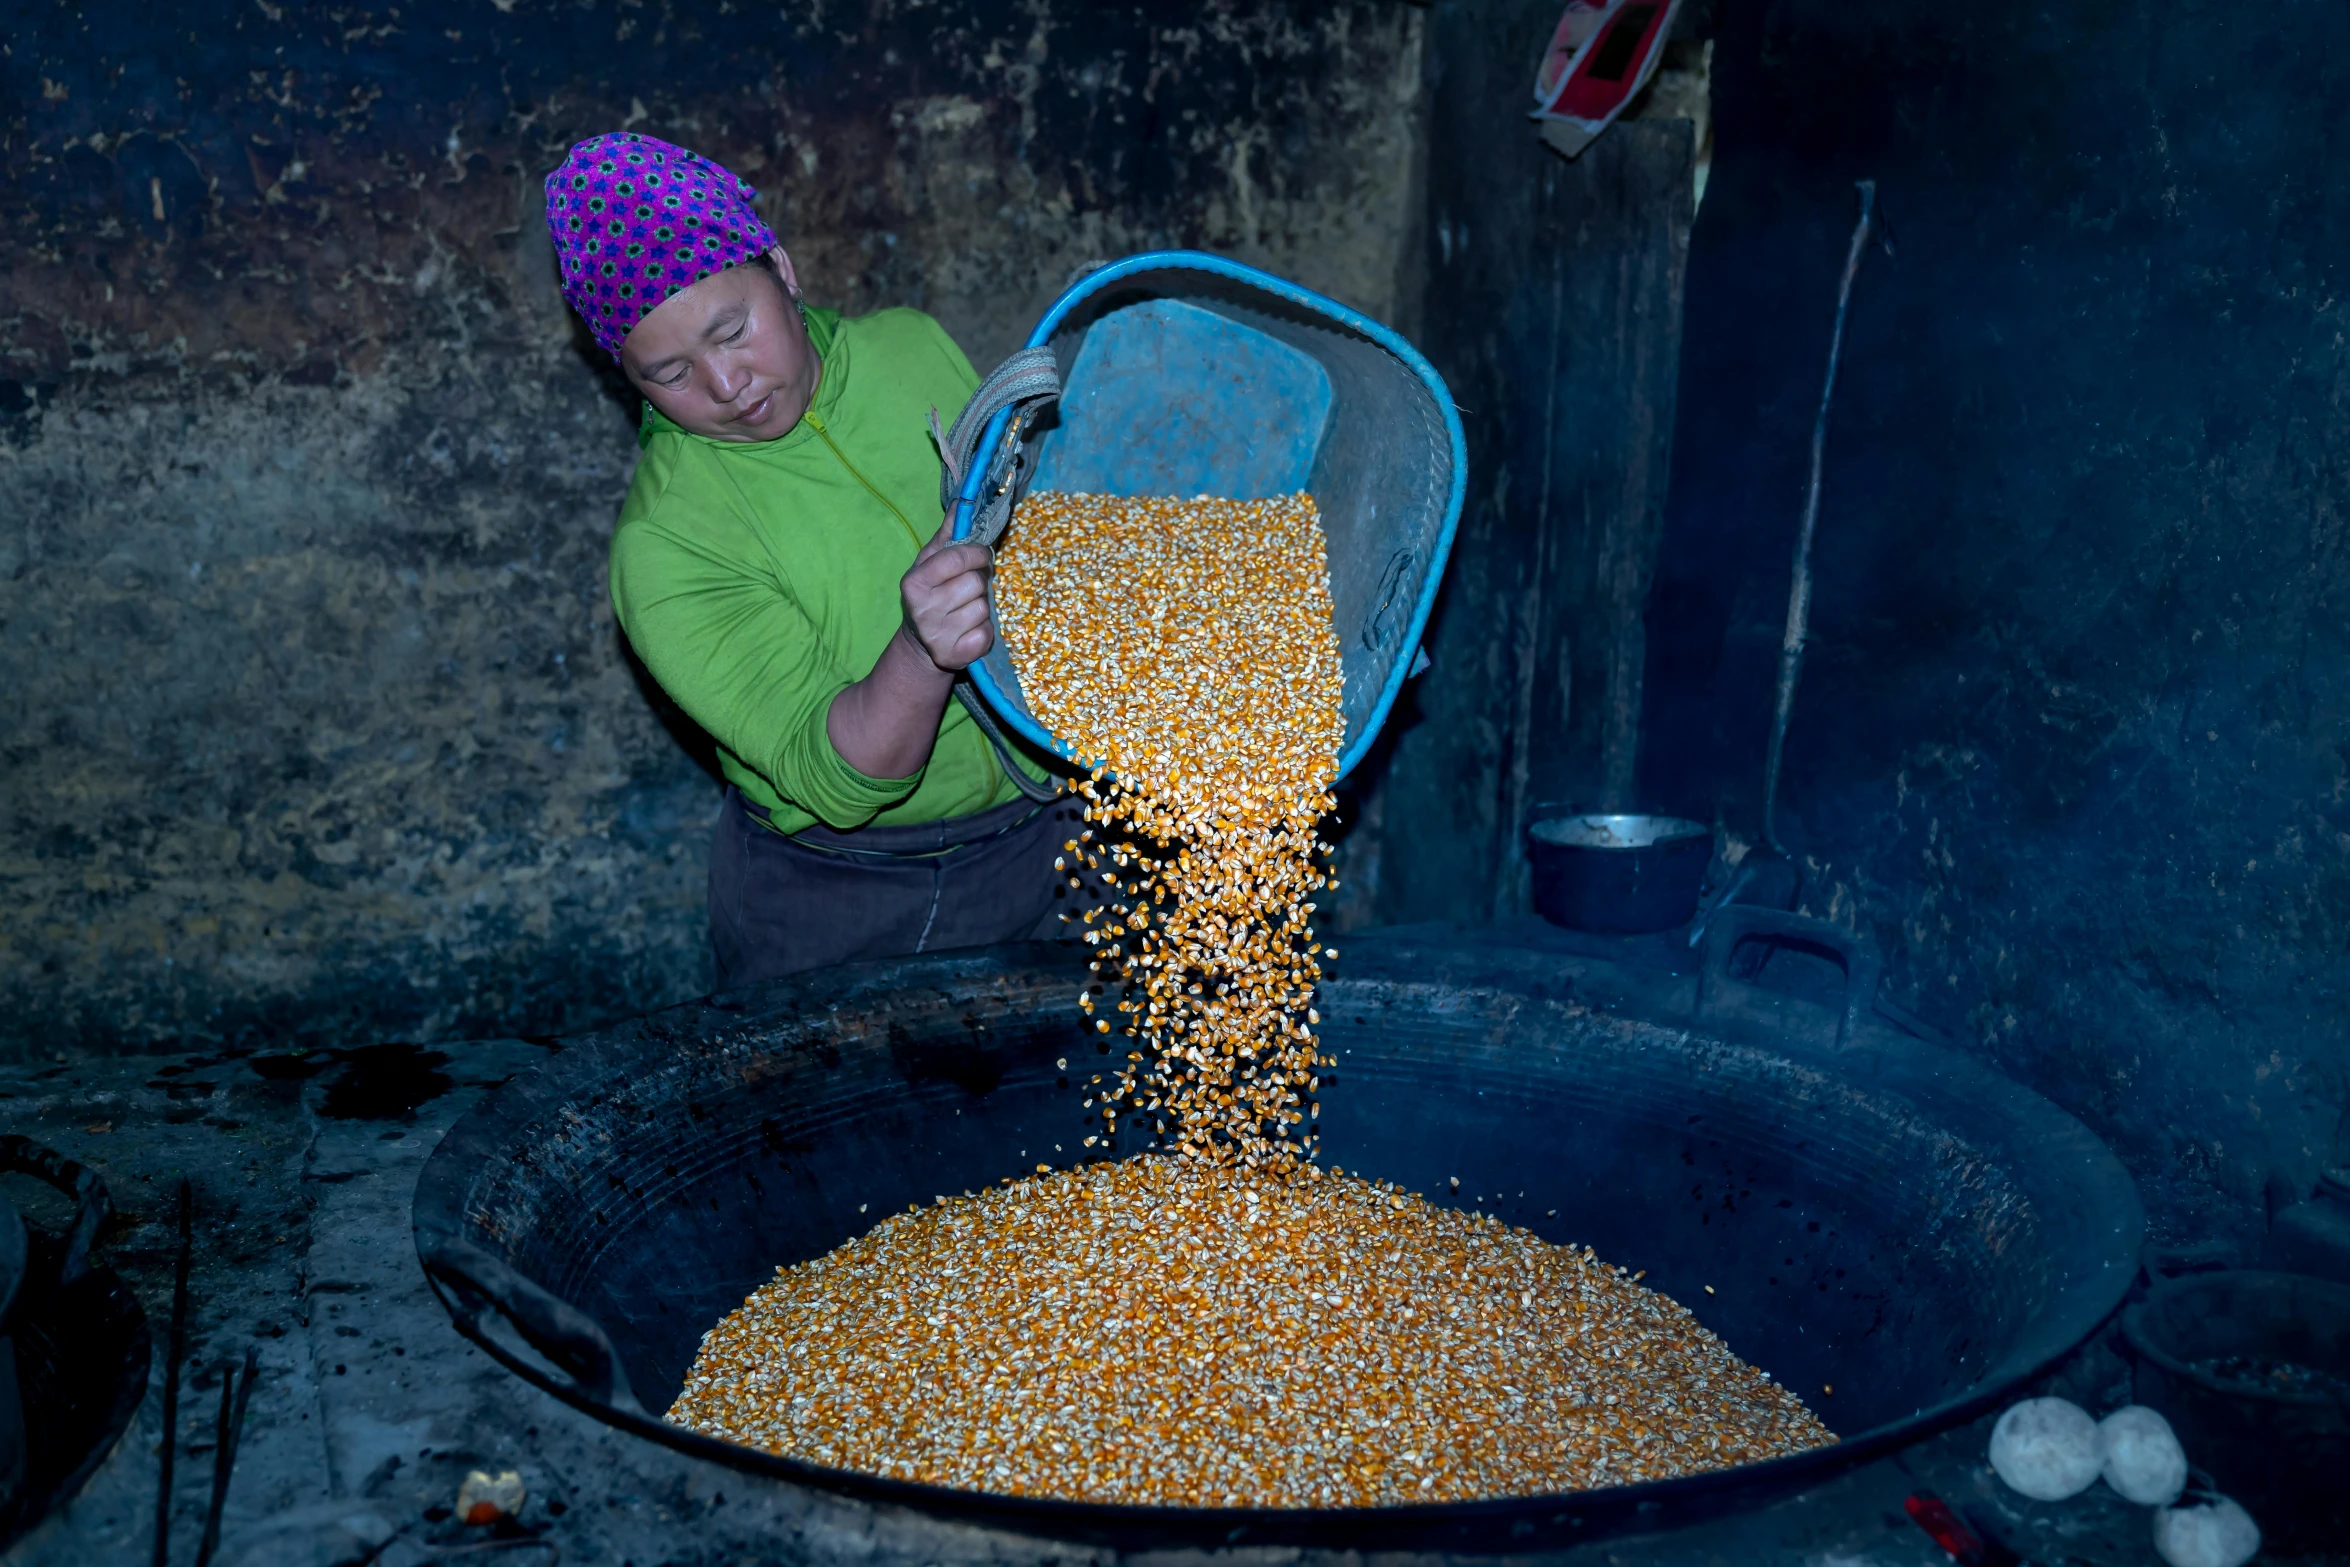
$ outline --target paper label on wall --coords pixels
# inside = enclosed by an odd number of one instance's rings
[[[1681,0],[1571,0],[1557,26],[1536,77],[1534,119],[1539,123],[1544,139],[1568,157],[1576,156],[1611,123],[1648,83],[1661,60]]]

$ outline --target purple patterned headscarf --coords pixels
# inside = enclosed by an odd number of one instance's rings
[[[706,158],[651,137],[619,131],[581,141],[546,179],[547,219],[560,269],[563,293],[601,346],[618,359],[622,342],[634,325],[668,297],[719,271],[756,258],[779,243],[750,205],[756,193],[748,184]]]

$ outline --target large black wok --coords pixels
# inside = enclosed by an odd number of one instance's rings
[[[571,1043],[548,1065],[497,1090],[450,1131],[421,1174],[414,1213],[421,1256],[460,1326],[520,1374],[611,1424],[785,1484],[827,1488],[997,1528],[1117,1545],[1256,1542],[1481,1552],[1530,1550],[1766,1500],[1978,1410],[2084,1338],[2121,1299],[2136,1260],[2142,1210],[2121,1166],[2077,1121],[1968,1058],[1897,1033],[1872,1013],[1875,966],[1828,927],[1763,911],[1730,910],[1716,923],[1703,985],[1445,930],[1352,937],[1321,1002],[1328,1046],[1343,1064],[1324,1078],[1325,1160],[1501,1215],[1646,1273],[1734,1347],[1800,1393],[1845,1440],[1830,1449],[1686,1480],[1478,1504],[1330,1511],[1143,1509],[1020,1499],[896,1482],[775,1458],[660,1424],[705,1331],[783,1264],[816,1256],[907,1205],[1076,1157],[1093,1121],[1079,1091],[1107,1050],[1074,1008],[1085,959],[1067,948],[1011,947],[827,971],[676,1009]],[[1728,979],[1729,950],[1757,934],[1818,947],[1845,968],[1847,1004],[1801,1002]]]

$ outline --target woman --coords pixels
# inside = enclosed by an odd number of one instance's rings
[[[638,466],[612,542],[610,591],[625,634],[665,692],[716,740],[727,790],[710,861],[710,923],[719,990],[826,964],[1058,933],[1068,900],[1055,859],[1079,828],[1074,805],[1032,800],[1011,768],[1035,784],[1052,776],[1035,760],[999,747],[950,696],[956,675],[992,646],[987,549],[944,538],[930,412],[951,418],[977,384],[968,360],[931,317],[902,308],[853,319],[804,305],[791,261],[751,205],[752,188],[712,162],[653,138],[618,132],[581,142],[547,179],[548,216],[567,298],[644,399]]]

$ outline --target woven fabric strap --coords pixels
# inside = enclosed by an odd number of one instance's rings
[[[992,418],[1009,407],[1014,413],[987,467],[977,499],[978,515],[965,540],[992,548],[1005,528],[1029,477],[1029,458],[1021,439],[1027,420],[1060,395],[1062,385],[1056,357],[1048,346],[1020,350],[1005,360],[980,383],[949,429],[942,427],[935,407],[929,421],[942,459],[941,506],[952,514],[966,477],[978,460],[978,447]],[[1061,786],[1032,779],[1017,765],[1009,743],[967,675],[959,676],[952,690],[995,752],[1000,764],[1023,795],[1040,803],[1059,797]]]
[[[980,462],[979,446],[990,420],[1008,408],[1014,411],[1001,440],[987,460],[977,500],[977,515],[965,538],[992,547],[1003,531],[1029,477],[1029,457],[1021,439],[1028,422],[1047,404],[1058,399],[1062,386],[1057,361],[1050,347],[1035,347],[1013,353],[982,381],[949,429],[941,429],[934,409],[930,418],[942,457],[941,505],[951,512],[967,476]]]

